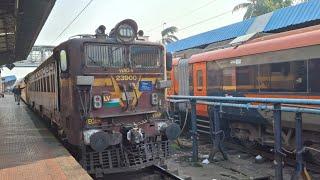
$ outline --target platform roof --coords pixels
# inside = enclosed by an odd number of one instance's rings
[[[231,39],[251,33],[253,30],[257,30],[259,32],[279,32],[299,28],[313,25],[320,24],[320,0],[311,0],[297,5],[279,9],[273,12],[233,24],[216,29],[196,35],[171,43],[167,45],[167,50],[170,52],[176,52],[192,48],[204,46],[209,44],[227,40]],[[256,26],[261,23],[265,25],[258,30]]]
[[[26,59],[40,32],[44,24],[54,5],[56,0],[1,0],[0,3],[0,65],[2,65]]]
[[[173,52],[191,48],[195,47],[225,40],[234,38],[240,36],[244,35],[252,23],[254,19],[250,19],[244,21],[226,26],[206,32],[193,36],[174,42],[167,45],[167,50],[171,52]]]
[[[278,30],[278,31],[283,29],[284,28],[295,28],[295,26],[302,26],[306,23],[311,24],[319,24],[320,20],[320,1],[318,0],[309,0],[308,2],[299,4],[295,6],[279,9],[275,11],[274,12],[272,16],[264,30],[266,32]]]
[[[16,76],[15,75],[11,75],[9,76],[1,77],[3,83],[6,83],[12,81],[16,81]]]

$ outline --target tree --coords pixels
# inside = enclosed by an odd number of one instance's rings
[[[179,40],[178,37],[177,37],[173,34],[176,33],[178,30],[178,28],[174,26],[170,26],[172,27],[165,28],[165,29],[161,31],[162,39],[162,43],[164,44],[168,44],[173,42]]]
[[[248,0],[248,2],[239,4],[234,7],[233,12],[237,11],[241,9],[247,9],[245,14],[243,18],[244,20],[247,19],[271,12],[277,9],[287,7],[293,5],[294,1],[295,0]]]

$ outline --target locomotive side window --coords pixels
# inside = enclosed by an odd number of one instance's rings
[[[67,55],[65,50],[61,50],[60,53],[60,65],[61,71],[66,71],[67,69]]]

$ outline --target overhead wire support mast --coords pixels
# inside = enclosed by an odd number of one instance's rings
[[[87,8],[93,1],[94,0],[90,0],[86,5],[76,16],[62,31],[61,32],[55,39],[55,40],[50,43],[53,43],[60,38],[63,33],[71,26],[74,22]]]

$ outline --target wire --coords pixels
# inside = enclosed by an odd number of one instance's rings
[[[179,19],[188,16],[186,15],[190,15],[199,10],[205,7],[206,7],[211,4],[215,2],[216,1],[218,0],[212,0],[207,3],[193,10],[189,11],[189,12],[182,15],[178,17],[170,19],[172,20],[170,21],[174,21],[173,22],[178,20]],[[154,27],[147,31],[147,32],[151,32],[160,28],[161,26],[162,28],[162,25],[158,25]]]
[[[86,9],[93,1],[94,0],[90,0],[85,6],[76,16],[70,23],[66,26],[56,38],[54,41],[51,42],[53,43],[60,38],[61,35],[71,26],[74,22]]]
[[[177,135],[177,140],[179,138],[183,131],[187,123],[186,124],[188,117],[188,108],[186,108],[186,111],[184,123],[178,136]],[[187,103],[186,104],[187,106]]]
[[[180,32],[187,29],[197,25],[201,24],[210,20],[215,19],[219,17],[229,13],[233,11],[232,10],[230,11],[231,10],[227,11],[218,15],[214,16],[211,17],[195,23],[188,26],[184,27],[180,29],[179,28],[179,32]]]
[[[313,151],[317,151],[315,152],[320,153],[320,149],[318,149],[311,147],[306,147],[308,146],[304,147],[304,149],[308,149]]]

